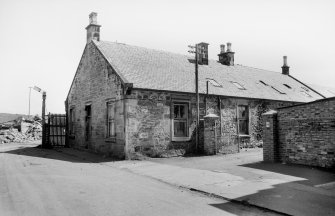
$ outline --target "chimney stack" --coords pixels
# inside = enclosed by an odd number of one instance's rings
[[[202,42],[198,44],[198,63],[204,65],[208,65],[208,45],[210,44],[203,42]]]
[[[287,64],[287,56],[283,56],[283,63],[282,70],[282,74],[287,75],[289,75],[289,66]]]
[[[234,64],[234,52],[232,52],[231,45],[232,45],[229,41],[227,44],[227,50],[225,53],[225,45],[220,45],[220,50],[221,48],[220,54],[218,54],[219,58],[219,62],[224,65],[231,66],[235,65]]]
[[[100,29],[101,25],[98,25],[97,20],[97,13],[95,12],[91,12],[89,16],[89,24],[86,28],[87,32],[87,43],[91,42],[92,39],[99,41],[100,39]]]

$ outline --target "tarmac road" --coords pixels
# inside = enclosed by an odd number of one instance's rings
[[[272,213],[211,197],[163,183],[153,179],[135,174],[103,164],[99,162],[94,163],[53,150],[40,149],[24,144],[16,144],[6,145],[0,144],[0,216],[15,215],[82,215],[179,215],[276,215]]]

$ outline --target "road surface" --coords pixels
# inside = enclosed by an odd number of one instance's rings
[[[35,216],[42,215],[79,215],[83,216],[88,215],[176,215],[260,215],[275,215],[275,214],[246,206],[207,196],[184,189],[175,187],[153,179],[128,172],[124,170],[109,166],[105,163],[90,163],[89,158],[85,160],[53,150],[40,149],[26,144],[0,144],[0,216],[19,215],[31,215]]]

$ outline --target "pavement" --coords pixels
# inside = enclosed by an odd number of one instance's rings
[[[252,149],[238,154],[195,157],[180,157],[164,159],[151,159],[140,161],[105,161],[97,156],[96,161],[112,167],[124,170],[139,175],[147,177],[178,187],[187,189],[231,201],[268,210],[286,215],[310,216],[319,215],[335,215],[335,174],[327,171],[303,166],[282,164],[278,163],[262,163],[262,149]],[[89,153],[85,152],[78,153],[75,149],[60,149],[63,153],[76,155],[78,157],[90,158]]]

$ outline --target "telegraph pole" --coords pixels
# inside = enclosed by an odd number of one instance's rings
[[[46,97],[46,93],[44,90],[42,93],[42,148],[46,148],[46,138],[45,123],[45,105]]]
[[[198,152],[199,138],[199,125],[200,119],[199,112],[199,90],[198,85],[199,81],[198,74],[198,44],[197,44],[194,46],[189,45],[189,48],[194,49],[196,50],[192,51],[194,50],[187,51],[190,53],[195,53],[195,83],[196,101],[196,108],[197,106],[196,113],[197,118],[196,123],[196,144],[195,148],[196,152]]]

